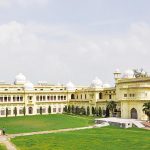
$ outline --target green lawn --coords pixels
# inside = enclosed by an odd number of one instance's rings
[[[37,131],[42,131],[58,129],[71,128],[79,127],[88,126],[92,124],[92,118],[88,117],[80,117],[68,115],[56,114],[46,115],[28,116],[16,117],[0,118],[0,128],[5,128],[6,132],[6,134],[15,133],[21,133]]]
[[[6,150],[6,147],[2,144],[0,142],[0,150]]]
[[[12,141],[16,146],[22,150],[146,150],[150,149],[150,131],[142,129],[134,129],[136,128],[128,129],[123,129],[112,127],[106,127],[102,128],[98,128],[85,130],[75,131],[70,132],[56,133],[44,135],[37,135],[22,137],[17,137],[13,139],[12,140]]]

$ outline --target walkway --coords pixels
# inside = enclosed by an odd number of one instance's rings
[[[17,150],[14,144],[10,142],[9,138],[6,136],[0,136],[0,143],[1,143],[6,146],[7,150]]]
[[[74,131],[88,129],[94,128],[94,126],[90,126],[86,127],[83,127],[75,128],[61,129],[57,130],[43,131],[35,132],[25,133],[11,134],[8,135],[9,138],[13,138],[21,136],[27,136],[32,135],[43,134],[56,133],[61,132]]]

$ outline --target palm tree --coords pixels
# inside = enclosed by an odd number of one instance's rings
[[[107,107],[111,113],[112,116],[115,108],[116,110],[116,105],[117,105],[115,101],[110,101],[107,103]]]
[[[148,103],[144,103],[143,107],[143,111],[148,117],[149,122],[150,120],[150,102],[146,102]]]

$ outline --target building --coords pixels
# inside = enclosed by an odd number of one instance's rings
[[[103,115],[104,117],[106,114],[107,108],[106,108],[108,101],[116,101],[117,105],[115,112],[116,117],[126,118],[130,118],[142,120],[146,120],[147,116],[143,113],[142,108],[144,103],[150,101],[150,77],[146,76],[135,77],[134,72],[131,70],[126,71],[122,76],[120,70],[116,70],[114,74],[115,80],[115,85],[116,86],[112,87],[108,84],[103,84],[99,78],[95,78],[92,82],[90,86],[79,86],[75,87],[75,85],[71,82],[65,85],[50,85],[46,82],[40,82],[36,85],[34,85],[30,82],[26,80],[26,77],[22,74],[17,75],[15,79],[14,84],[7,84],[3,82],[0,83],[0,117],[6,117],[6,113],[9,116],[23,116],[24,114],[29,115],[37,115],[41,113],[44,114],[49,114],[49,106],[52,114],[59,113],[63,113],[63,108],[67,105],[72,105],[80,107],[84,107],[86,110],[89,105],[90,110],[93,107],[101,107]]]

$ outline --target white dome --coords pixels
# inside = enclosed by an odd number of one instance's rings
[[[134,71],[132,70],[129,70],[125,71],[125,72],[123,76],[123,78],[134,78]]]
[[[109,84],[105,84],[104,83],[103,88],[110,88],[112,86]]]
[[[114,73],[121,73],[119,69],[117,68]]]
[[[15,84],[24,84],[26,81],[26,77],[21,73],[19,73],[15,78]]]
[[[93,88],[98,88],[102,87],[102,81],[97,77],[92,81],[91,86]]]
[[[72,82],[69,82],[66,84],[67,90],[75,90],[75,86]]]
[[[24,89],[27,90],[33,90],[34,89],[34,85],[30,82],[29,81],[24,84]]]

